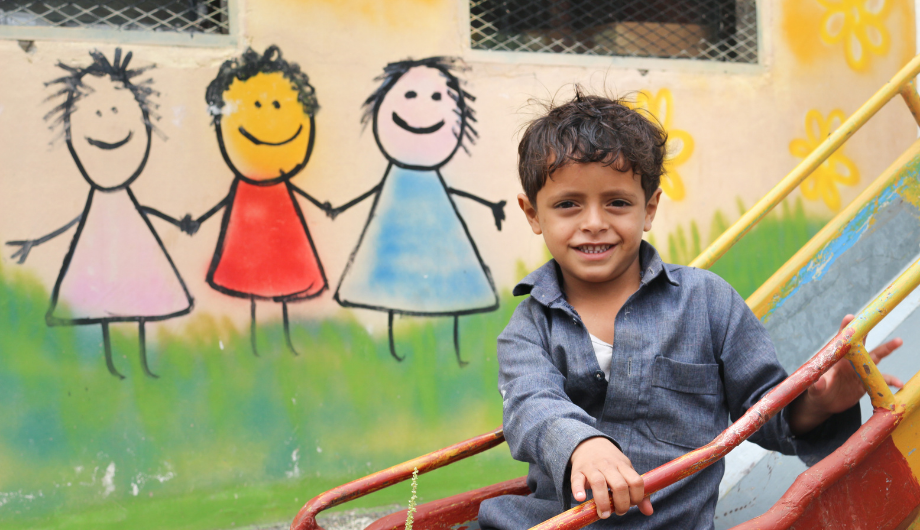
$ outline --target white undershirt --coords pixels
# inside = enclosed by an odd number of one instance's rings
[[[612,345],[605,342],[593,335],[589,333],[593,348],[595,352],[599,366],[604,373],[607,380],[609,381],[612,358]]]

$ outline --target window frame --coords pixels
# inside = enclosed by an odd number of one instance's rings
[[[217,34],[163,31],[106,29],[70,27],[26,26],[0,25],[0,39],[34,41],[88,41],[106,43],[144,45],[159,45],[210,48],[236,47],[240,40],[241,28],[239,0],[228,0],[229,30],[227,34]]]
[[[459,34],[463,36],[462,43],[463,57],[472,62],[543,66],[569,66],[593,68],[605,68],[636,69],[642,71],[659,70],[719,73],[756,74],[762,73],[770,66],[766,51],[772,48],[772,36],[766,29],[766,20],[772,11],[763,0],[754,0],[757,19],[757,63],[735,63],[704,59],[639,57],[576,54],[520,51],[501,51],[473,49],[471,42],[471,25],[470,0],[459,0],[457,13]]]

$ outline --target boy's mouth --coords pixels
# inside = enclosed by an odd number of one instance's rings
[[[578,251],[589,254],[600,254],[610,249],[613,245],[605,244],[607,245],[582,245],[575,247]]]

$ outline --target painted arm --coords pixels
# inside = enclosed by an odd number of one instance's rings
[[[162,219],[178,228],[189,235],[194,235],[198,228],[200,223],[193,219],[190,214],[186,214],[181,220],[172,217],[151,207],[145,206],[141,206],[140,209],[144,215],[152,215],[161,219]]]
[[[448,188],[449,192],[458,196],[470,199],[480,203],[488,207],[492,210],[493,215],[496,226],[499,231],[501,230],[501,224],[505,219],[504,208],[506,204],[505,200],[494,203],[478,196],[464,191],[453,188]]]
[[[309,201],[315,206],[319,209],[326,213],[327,216],[334,217],[331,213],[332,209],[331,204],[327,201],[322,203],[318,200],[303,190],[293,184],[289,184],[293,191],[305,198]]]
[[[202,224],[227,205],[229,196],[226,196],[213,207],[205,213],[196,219],[189,219],[187,229],[180,227],[184,231],[190,235],[194,235]],[[186,221],[184,217],[182,221]]]
[[[337,215],[358,204],[369,197],[379,192],[382,185],[378,184],[366,192],[352,200],[336,208],[332,208],[327,213],[333,220]]]
[[[11,255],[11,259],[19,258],[16,264],[23,264],[27,258],[32,248],[48,241],[60,235],[78,223],[82,219],[83,215],[82,213],[62,227],[48,234],[37,239],[29,240],[21,240],[7,241],[5,245],[21,247],[15,253]]]

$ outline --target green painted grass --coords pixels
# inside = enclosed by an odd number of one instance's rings
[[[390,355],[385,337],[372,336],[355,321],[297,322],[292,335],[303,354],[296,358],[285,349],[279,324],[259,327],[261,357],[252,356],[248,338],[228,323],[193,315],[183,336],[162,335],[150,349],[150,363],[161,379],[146,378],[139,369],[135,326],[112,326],[116,365],[128,378],[119,382],[104,367],[99,326],[47,328],[43,319],[49,296],[35,281],[0,271],[0,410],[0,527],[61,529],[170,528],[206,529],[290,520],[306,500],[331,487],[497,427],[501,422],[501,404],[497,389],[496,338],[514,307],[507,303],[495,313],[460,318],[462,351],[469,365],[459,368],[452,347],[451,319],[407,319],[397,321],[397,347],[407,360],[397,363]],[[470,461],[421,477],[420,497],[430,500],[525,474],[527,467],[512,460],[505,445]],[[378,505],[407,501],[407,493],[395,487],[347,506]]]
[[[790,200],[783,201],[779,209],[769,214],[719,260],[710,269],[728,282],[746,299],[819,231],[829,220],[806,215],[801,198],[797,198],[790,206]],[[691,220],[686,230],[680,226],[664,238],[666,245],[657,247],[668,262],[680,264],[687,264],[700,254],[705,247],[697,224]],[[707,245],[716,240],[730,225],[727,215],[717,209],[712,220]],[[740,216],[747,210],[739,198],[737,208]],[[656,238],[650,238],[650,242],[657,244]]]

